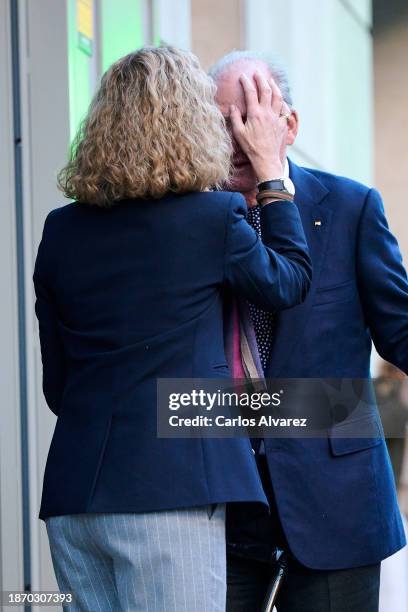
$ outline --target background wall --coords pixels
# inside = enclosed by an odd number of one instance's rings
[[[20,394],[19,358],[17,254],[15,176],[14,154],[17,146],[14,135],[18,128],[13,121],[13,73],[11,17],[10,6],[3,2],[0,6],[0,180],[2,187],[2,200],[0,208],[0,265],[2,298],[0,302],[0,385],[1,393],[0,428],[0,591],[8,589],[20,589],[24,586],[23,523],[21,447]]]
[[[192,32],[192,50],[199,58],[204,68],[208,68],[223,55],[235,48],[242,48],[244,44],[244,3],[240,0],[204,0],[191,0]]]
[[[408,209],[406,191],[406,183],[408,163],[408,3],[404,0],[375,0],[374,5],[376,18],[374,22],[374,35],[375,133],[375,182],[383,195],[387,208],[389,223],[399,238],[401,247],[405,261],[408,262]]]

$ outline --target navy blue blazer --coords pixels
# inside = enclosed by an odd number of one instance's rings
[[[381,198],[378,192],[354,181],[315,170],[307,170],[290,163],[290,175],[296,187],[296,203],[300,212],[313,263],[313,279],[310,292],[302,304],[277,314],[275,337],[267,372],[267,377],[342,378],[367,378],[370,374],[370,356],[372,341],[381,357],[408,373],[408,283],[397,242],[388,227]],[[382,433],[376,438],[340,438],[341,430],[333,429],[327,439],[313,440],[265,440],[265,446],[274,492],[284,530],[293,553],[304,565],[317,569],[340,569],[376,563],[400,549],[405,543],[389,458]],[[374,404],[368,420],[381,427],[377,409]]]
[[[228,286],[265,309],[274,310],[292,306],[304,300],[310,283],[311,267],[301,222],[296,204],[285,202],[271,204],[262,210],[263,243],[246,221],[246,203],[241,195],[218,192],[169,195],[158,201],[126,200],[107,210],[74,202],[51,212],[47,217],[36,261],[34,279],[43,366],[43,388],[48,405],[58,417],[45,469],[40,517],[82,512],[143,512],[231,501],[266,502],[248,439],[168,439],[156,437],[156,378],[229,377],[224,349],[222,293]]]

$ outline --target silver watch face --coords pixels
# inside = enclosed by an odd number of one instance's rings
[[[284,185],[285,189],[289,194],[294,196],[295,194],[295,188],[294,184],[290,178],[289,177],[285,177],[283,180]]]

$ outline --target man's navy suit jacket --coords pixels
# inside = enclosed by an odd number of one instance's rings
[[[40,516],[88,512],[141,512],[231,501],[256,501],[266,503],[249,439],[169,439],[156,437],[156,378],[205,378],[230,377],[224,350],[222,294],[229,287],[264,308],[274,310],[301,303],[310,285],[311,266],[298,209],[293,203],[278,203],[263,208],[264,246],[246,220],[247,205],[241,195],[219,192],[168,195],[160,200],[126,200],[106,209],[74,203],[52,211],[47,218],[35,266],[34,279],[43,364],[43,388],[49,406],[58,417],[46,465]]]
[[[370,376],[370,357],[372,341],[381,357],[408,373],[408,282],[397,242],[388,227],[381,198],[378,192],[354,181],[315,170],[303,169],[290,162],[290,175],[296,187],[295,201],[299,208],[313,263],[312,288],[303,304],[276,314],[275,337],[266,376],[294,378],[366,378]],[[380,436],[358,438],[347,436],[346,430],[336,429],[325,439],[265,439],[265,448],[274,491],[283,528],[293,553],[304,565],[317,569],[335,569],[374,564],[400,549],[405,543],[392,472],[377,409],[374,405],[367,426],[379,426]]]

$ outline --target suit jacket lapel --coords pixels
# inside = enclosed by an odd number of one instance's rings
[[[299,209],[313,264],[313,276],[311,289],[304,303],[276,314],[275,336],[270,359],[266,374],[269,377],[283,376],[285,364],[304,332],[304,328],[311,309],[323,262],[331,229],[332,211],[324,207],[323,201],[328,192],[325,186],[312,174],[290,162],[290,175],[295,185],[296,191],[295,202]]]

